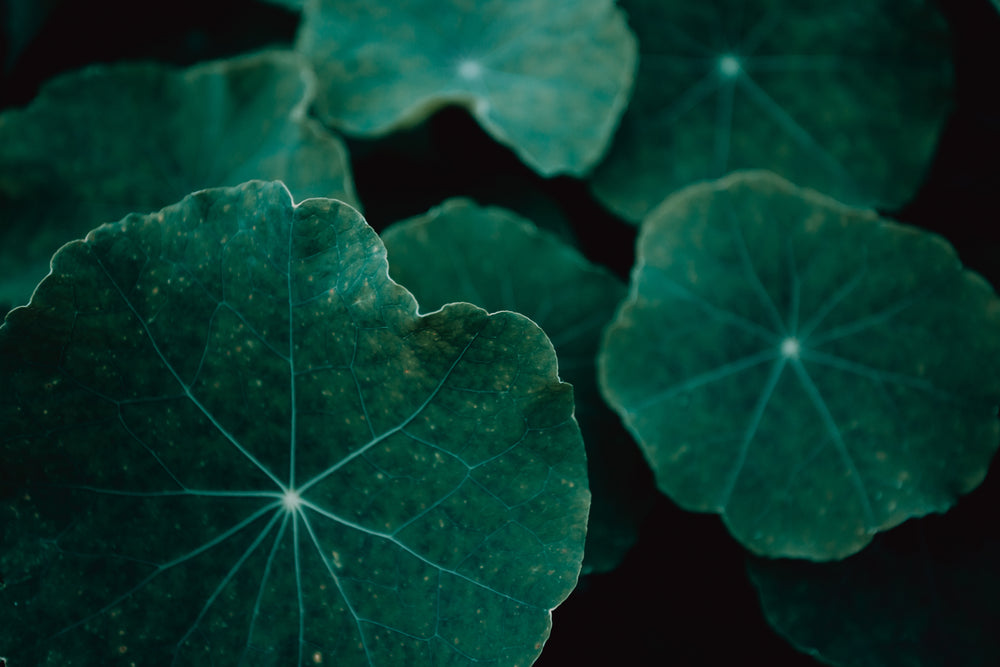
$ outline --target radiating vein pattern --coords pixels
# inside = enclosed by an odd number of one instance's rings
[[[2,569],[19,573],[0,614],[0,645],[26,664],[64,664],[67,656],[91,656],[95,666],[122,655],[157,664],[365,665],[532,661],[549,631],[550,611],[570,592],[579,570],[588,502],[585,463],[569,386],[558,382],[551,346],[541,331],[524,317],[458,304],[421,318],[412,296],[387,277],[384,248],[357,212],[338,201],[314,199],[295,207],[282,185],[252,182],[238,188],[204,191],[151,216],[132,216],[64,249],[32,305],[14,314],[0,331],[4,472],[0,480],[21,520],[3,535]]]
[[[635,93],[608,156],[590,179],[596,195],[616,212],[637,223],[670,193],[691,183],[742,168],[766,168],[849,202],[893,208],[908,200],[920,182],[949,109],[951,79],[945,23],[932,2],[883,0],[835,8],[820,1],[760,0],[726,0],[708,3],[667,3],[656,0],[622,0],[639,40],[641,54]]]
[[[910,516],[942,510],[981,479],[997,442],[998,379],[989,374],[998,325],[995,295],[983,279],[962,269],[952,249],[937,237],[881,220],[871,211],[851,209],[811,191],[799,189],[768,172],[747,172],[685,190],[669,199],[643,227],[630,294],[606,332],[600,365],[602,387],[646,452],[661,489],[686,508],[720,513],[736,537],[758,553],[819,559],[840,558],[863,547],[877,531],[890,528]]]
[[[482,0],[322,0],[312,4],[299,31],[296,49],[311,60],[320,84],[314,111],[329,124],[354,134],[376,136],[422,120],[442,104],[464,105],[488,133],[517,153],[524,163],[541,174],[585,173],[601,158],[629,98],[638,49],[621,10],[610,0],[592,0],[584,4],[554,0],[503,5]]]

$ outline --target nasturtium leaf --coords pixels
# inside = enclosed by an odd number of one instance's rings
[[[762,608],[770,624],[793,645],[827,664],[850,667],[990,667],[1000,664],[1000,642],[996,630],[1000,623],[1000,543],[995,534],[972,549],[938,555],[918,545],[906,552],[881,545],[879,539],[860,553],[842,561],[827,563],[752,558],[748,566],[750,577],[759,592]]]
[[[64,243],[83,236],[91,229],[132,212],[152,212],[202,188],[238,184],[254,178],[283,180],[298,197],[326,196],[357,203],[343,142],[305,114],[315,89],[315,80],[305,61],[292,52],[271,51],[182,69],[155,63],[98,65],[51,80],[28,107],[0,113],[0,280],[0,301],[15,305],[26,303],[34,287],[48,271],[50,257]]]
[[[640,454],[599,394],[596,383],[595,360],[603,327],[609,322],[625,293],[625,286],[613,275],[588,261],[573,248],[514,213],[498,207],[481,207],[466,198],[451,199],[423,215],[393,224],[381,234],[388,253],[390,276],[413,293],[425,312],[459,300],[473,303],[491,311],[510,310],[528,316],[546,332],[556,349],[561,377],[573,385],[577,418],[586,443],[592,501],[583,568],[585,572],[612,570],[635,541],[639,523],[651,505],[653,489]]]
[[[306,3],[306,0],[265,0],[265,2],[284,7],[291,10],[297,11],[301,11]]]
[[[529,167],[544,175],[563,173],[582,175],[602,157],[631,93],[637,55],[637,45],[622,13],[611,0],[389,0],[311,0],[306,5],[296,47],[313,61],[320,84],[315,109],[323,121],[353,135],[376,136],[422,121],[440,107],[451,104],[465,106],[491,137],[511,148]]]
[[[591,175],[592,192],[609,208],[636,224],[669,193],[692,183],[743,168],[765,168],[851,204],[895,209],[913,197],[934,152],[937,138],[952,105],[952,77],[947,26],[933,0],[878,0],[832,3],[819,0],[725,0],[710,3],[621,0],[640,43],[640,64],[633,98],[605,160]]]
[[[0,593],[0,645],[12,663],[30,665],[315,665],[531,664],[549,633],[551,610],[569,594],[579,574],[589,500],[584,449],[575,420],[571,387],[559,381],[552,345],[536,325],[516,313],[489,314],[471,304],[456,304],[422,317],[411,294],[388,278],[383,244],[355,210],[336,200],[313,198],[294,205],[281,183],[252,183],[198,192],[154,214],[127,216],[61,248],[28,306],[12,310],[0,331],[0,489],[6,506],[0,568],[8,585]]]
[[[50,15],[63,0],[11,0],[0,4],[0,37],[2,37],[2,67],[0,67],[0,74],[7,74],[14,66],[20,55],[42,28]]]
[[[953,249],[938,236],[879,218],[874,212],[848,207],[766,172],[742,172],[718,181],[692,186],[668,199],[642,223],[629,295],[606,332],[597,366],[601,391],[639,441],[661,490],[686,509],[720,513],[732,534],[756,554],[828,560],[846,556],[864,547],[874,535],[911,517],[945,510],[982,480],[1000,439],[996,408],[1000,393],[1000,299],[979,275],[963,269]]]

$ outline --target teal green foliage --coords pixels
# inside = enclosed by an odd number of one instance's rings
[[[10,0],[0,11],[6,61],[0,67],[0,340],[0,661],[10,665],[388,665],[741,664],[987,667],[1000,660],[998,408],[1000,401],[1000,230],[995,225],[1000,119],[993,96],[1000,53],[1000,13],[993,2],[722,0],[235,0],[165,4]]]
[[[595,364],[602,328],[608,324],[626,288],[614,275],[590,263],[573,248],[521,218],[497,207],[479,207],[466,199],[451,199],[425,215],[392,224],[381,234],[390,257],[391,276],[412,290],[424,310],[431,311],[453,301],[469,301],[492,311],[511,310],[527,315],[549,334],[558,355],[561,377],[574,385],[576,416],[588,447],[588,473],[593,500],[588,528],[584,572],[611,570],[618,565],[634,541],[636,529],[649,505],[652,485],[643,484],[642,459],[597,391]],[[442,247],[449,248],[450,262],[434,262]]]
[[[668,198],[646,218],[640,234],[630,292],[607,330],[598,359],[602,392],[638,440],[657,477],[659,487],[685,509],[719,512],[731,532],[751,551],[768,556],[834,560],[858,552],[878,533],[914,516],[944,511],[981,482],[1000,438],[995,405],[1000,387],[1000,299],[981,276],[963,269],[952,248],[939,237],[878,218],[872,211],[854,209],[790,184],[769,172],[739,172],[719,181],[692,186]],[[960,351],[939,345],[940,340],[962,340]]]
[[[24,287],[20,275],[39,281],[46,273],[49,257],[67,240],[84,236],[91,228],[133,212],[149,212],[176,201],[193,190],[222,185],[234,185],[251,178],[281,179],[301,197],[330,196],[358,205],[343,143],[305,113],[316,92],[315,77],[304,61],[291,52],[271,51],[181,69],[154,63],[98,65],[51,80],[26,109],[7,111],[0,122],[0,161],[6,206],[0,261],[10,268],[0,280],[0,299],[16,304],[27,302],[34,284]]]
[[[127,216],[61,248],[28,307],[12,310],[0,332],[4,486],[19,488],[9,508],[19,516],[5,531],[0,565],[21,579],[4,591],[2,643],[12,657],[31,665],[105,664],[116,651],[177,664],[298,664],[326,661],[347,664],[531,663],[549,633],[550,613],[572,590],[580,570],[589,501],[583,444],[574,418],[571,386],[558,380],[553,347],[538,326],[516,312],[489,313],[463,302],[420,317],[411,294],[388,278],[382,242],[354,208],[337,200],[314,198],[295,206],[283,184],[251,181],[239,187],[204,190],[154,214]]]
[[[596,197],[615,212],[636,223],[669,193],[693,182],[745,168],[767,168],[802,186],[812,187],[845,202],[868,206],[897,207],[912,197],[932,153],[940,127],[953,102],[947,27],[935,5],[923,0],[878,0],[832,4],[823,0],[755,0],[723,0],[712,3],[661,2],[657,0],[621,0],[639,35],[641,52],[635,94],[611,152],[589,181]]]
[[[314,0],[306,8],[295,46],[313,62],[321,87],[315,106],[318,116],[331,126],[359,136],[376,136],[420,121],[445,104],[460,104],[498,141],[510,147],[526,164],[544,175],[563,173],[582,175],[590,171],[602,156],[628,100],[634,78],[637,45],[621,11],[612,0],[565,2],[526,0]]]

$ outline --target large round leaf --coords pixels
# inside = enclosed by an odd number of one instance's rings
[[[611,0],[313,0],[307,2],[296,48],[312,58],[321,85],[315,106],[322,120],[351,134],[375,136],[422,120],[447,103],[466,106],[481,126],[498,141],[511,147],[526,164],[545,176],[557,173],[585,174],[603,155],[631,92],[637,54],[635,39],[627,27],[622,13]]]
[[[718,2],[664,2],[660,0],[621,0],[640,41],[640,64],[634,97],[605,161],[594,172],[591,183],[596,196],[618,214],[636,223],[668,194],[688,184],[741,168],[766,168],[849,203],[896,208],[914,196],[935,148],[937,137],[951,106],[951,70],[946,25],[932,0],[872,0],[832,3],[822,0],[722,0]]]
[[[686,509],[720,513],[734,536],[759,554],[828,559],[843,557],[862,548],[875,534],[913,516],[942,511],[981,481],[1000,438],[996,407],[1000,394],[1000,301],[983,278],[962,268],[952,248],[939,237],[878,218],[874,212],[850,208],[764,172],[749,172],[689,188],[669,198],[643,222],[629,296],[607,330],[598,364],[601,389],[640,443],[663,491]]]
[[[0,301],[15,305],[26,303],[34,286],[46,274],[50,257],[63,243],[84,236],[91,228],[133,212],[154,211],[202,188],[237,184],[253,178],[281,179],[299,196],[326,196],[356,202],[346,154],[342,142],[304,114],[316,88],[312,73],[300,58],[289,52],[268,52],[231,60],[204,64],[185,70],[152,63],[96,66],[63,76],[48,83],[29,107],[0,114],[0,275]]]
[[[397,223],[383,231],[392,277],[410,290],[426,312],[456,301],[472,302],[490,311],[511,310],[527,315],[547,333],[556,349],[561,377],[574,385],[576,412],[587,448],[589,480],[593,496],[583,568],[585,572],[610,570],[617,566],[635,540],[639,524],[651,504],[653,490],[641,457],[614,413],[609,410],[597,390],[595,361],[602,328],[609,322],[626,289],[616,277],[587,261],[574,249],[515,214],[498,207],[481,207],[466,199],[451,199],[424,215]]]
[[[0,646],[14,665],[315,665],[530,664],[550,631],[550,611],[570,593],[580,568],[588,503],[585,460],[569,385],[558,382],[553,347],[538,327],[522,316],[457,304],[421,318],[412,295],[388,278],[384,247],[356,211],[336,200],[310,199],[294,207],[282,184],[252,182],[236,188],[205,190],[155,214],[130,216],[63,247],[29,306],[12,310],[0,331],[0,489],[6,506],[0,567],[7,585],[0,593]]]

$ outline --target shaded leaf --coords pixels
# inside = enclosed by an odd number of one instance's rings
[[[201,191],[153,215],[131,215],[62,248],[29,306],[12,310],[0,331],[0,492],[6,503],[0,569],[11,582],[0,594],[0,647],[17,664],[336,665],[530,664],[549,633],[551,610],[570,593],[580,569],[588,502],[584,450],[572,412],[572,388],[558,381],[553,347],[528,319],[459,303],[422,318],[411,295],[388,278],[384,248],[357,212],[339,201],[312,198],[294,207],[281,183],[251,182],[236,188]]]
[[[295,11],[301,11],[306,3],[306,0],[263,0],[266,2],[280,6]]]
[[[426,214],[394,224],[383,232],[393,278],[413,292],[425,312],[455,301],[468,301],[491,311],[511,310],[526,315],[538,324],[552,340],[558,356],[560,376],[574,386],[576,413],[587,448],[590,488],[593,495],[583,571],[606,571],[615,568],[634,542],[640,521],[651,506],[652,485],[636,448],[601,398],[596,385],[595,360],[602,328],[609,322],[626,289],[616,277],[585,260],[577,251],[517,215],[498,207],[480,207],[468,199],[450,199]]]
[[[444,105],[457,104],[466,107],[491,137],[512,148],[527,165],[544,175],[586,173],[602,156],[631,93],[636,59],[636,43],[621,13],[610,0],[588,0],[567,3],[560,0],[314,0],[307,3],[296,47],[313,61],[321,85],[315,108],[324,122],[354,135],[375,136],[419,122]]]
[[[964,550],[941,559],[924,548],[903,551],[881,544],[880,537],[861,553],[834,564],[752,558],[748,564],[749,575],[759,592],[764,613],[777,631],[794,645],[827,664],[856,667],[989,667],[1000,663],[1000,644],[995,633],[1000,620],[1000,542],[995,535],[977,549]]]
[[[766,168],[852,204],[897,208],[914,195],[933,154],[939,133],[952,104],[952,78],[947,27],[931,0],[881,0],[832,4],[821,1],[764,0],[752,3],[736,0],[711,3],[621,0],[640,42],[640,64],[634,97],[605,159],[590,179],[594,194],[609,208],[636,224],[669,193],[691,183],[742,168]]]
[[[49,258],[63,243],[84,236],[90,229],[130,213],[154,211],[196,190],[262,178],[284,180],[300,197],[328,196],[356,203],[345,149],[340,140],[304,115],[316,83],[302,60],[291,52],[267,52],[237,59],[204,64],[185,70],[152,63],[92,67],[51,80],[29,107],[0,114],[0,241],[0,303],[25,304],[33,287],[47,273]]]
[[[8,74],[21,54],[44,25],[49,16],[63,0],[9,0],[0,5],[0,16],[4,20],[0,24],[0,35],[3,39],[3,65],[1,73]]]
[[[734,536],[755,553],[826,560],[847,556],[866,546],[875,532],[893,527],[909,517],[943,511],[981,482],[1000,439],[996,408],[1000,392],[1000,301],[982,277],[963,269],[953,249],[939,237],[878,218],[874,212],[846,207],[809,190],[799,189],[768,172],[748,172],[686,189],[665,201],[643,222],[629,296],[607,330],[598,364],[601,390],[639,441],[663,491],[686,509],[719,513]]]

